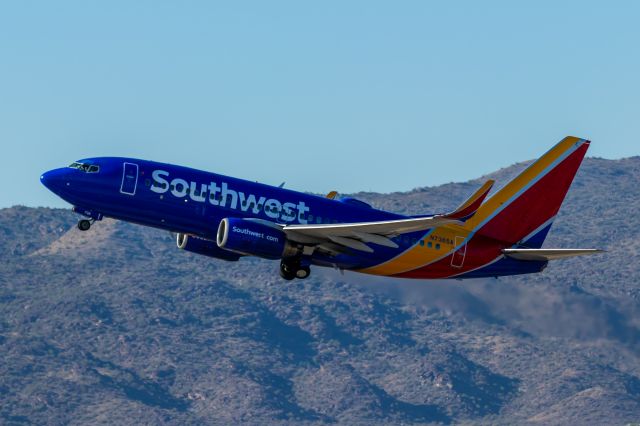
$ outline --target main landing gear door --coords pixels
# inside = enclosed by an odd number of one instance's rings
[[[120,192],[124,194],[131,195],[135,195],[136,190],[137,186],[138,174],[138,165],[133,163],[123,162],[123,174]]]
[[[455,236],[455,247],[461,246],[453,253],[451,261],[451,266],[457,268],[462,268],[466,254],[467,244],[460,246],[464,241],[466,237],[459,236]]]

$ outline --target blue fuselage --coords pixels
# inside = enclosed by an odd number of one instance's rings
[[[42,175],[41,179],[44,185],[75,207],[78,212],[95,217],[105,216],[179,233],[195,235],[215,241],[219,222],[225,217],[256,218],[282,224],[313,224],[346,223],[396,219],[406,217],[375,209],[360,201],[348,198],[337,200],[175,165],[131,158],[102,157],[79,160],[81,164],[97,165],[100,170],[93,172],[69,167],[52,170]],[[395,249],[380,247],[375,256],[363,256],[357,253],[328,257],[318,253],[314,255],[310,263],[350,268],[367,266],[389,257],[415,242],[424,232],[394,238],[401,248]]]

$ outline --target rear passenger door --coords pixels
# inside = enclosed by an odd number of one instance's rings
[[[457,268],[462,268],[465,258],[466,254],[467,244],[461,245],[465,240],[466,238],[462,236],[455,236],[455,247],[459,247],[453,254],[451,260],[451,266]]]

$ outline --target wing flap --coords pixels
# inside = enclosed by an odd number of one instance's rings
[[[337,236],[329,236],[329,239],[335,243],[342,245],[346,247],[365,252],[369,253],[373,253],[374,251],[373,249],[361,241],[350,238]]]
[[[579,256],[596,254],[605,252],[603,250],[595,249],[503,249],[502,252],[507,256],[515,259],[529,261],[544,261],[555,260]]]
[[[399,248],[398,244],[393,241],[387,237],[376,234],[365,233],[361,232],[353,232],[354,236],[366,243],[372,243],[383,246],[391,248]]]

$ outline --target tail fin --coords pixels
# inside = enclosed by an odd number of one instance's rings
[[[540,248],[590,144],[587,140],[571,137],[566,137],[540,158],[486,201],[465,224],[465,228],[474,231],[478,234],[512,244],[520,244],[535,248]]]

